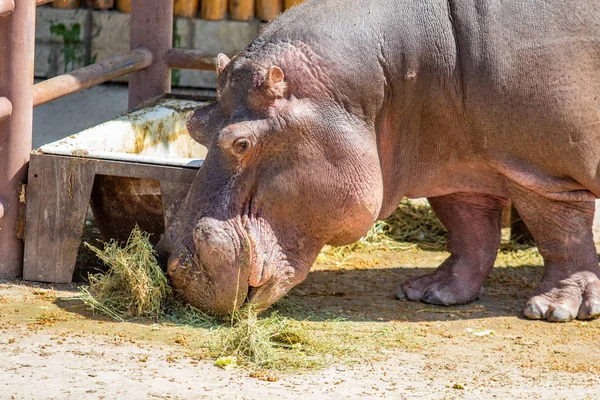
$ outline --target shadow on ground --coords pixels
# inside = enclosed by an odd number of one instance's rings
[[[276,311],[282,316],[298,320],[324,321],[341,320],[360,322],[382,322],[395,321],[410,322],[433,321],[450,321],[499,317],[521,317],[521,309],[535,290],[543,271],[542,266],[523,266],[511,268],[498,267],[493,270],[485,285],[483,295],[473,303],[447,307],[396,299],[395,294],[397,286],[403,281],[413,276],[433,272],[434,268],[388,268],[352,270],[319,270],[311,272],[305,281],[292,290],[288,295],[270,308],[267,312]],[[90,319],[110,321],[109,317],[91,313],[81,301],[66,300],[58,298],[55,303],[61,308]],[[148,324],[153,322],[144,319],[135,322]]]
[[[272,307],[283,315],[294,319],[328,320],[340,318],[353,321],[440,321],[507,316],[521,316],[521,309],[535,290],[543,271],[542,266],[524,266],[516,268],[495,268],[486,282],[483,295],[475,302],[464,305],[447,307],[396,299],[395,294],[397,286],[407,278],[433,272],[434,268],[383,268],[372,270],[355,270],[317,271],[311,272],[306,280],[290,292],[288,296]]]

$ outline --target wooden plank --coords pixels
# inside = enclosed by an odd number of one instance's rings
[[[117,9],[122,12],[125,13],[130,13],[131,11],[131,0],[117,0],[116,3]]]
[[[87,0],[87,4],[89,8],[96,9],[110,9],[114,7],[114,0]]]
[[[180,182],[160,181],[160,186],[163,210],[164,225],[166,229],[172,221],[167,220],[173,218],[173,211],[169,209],[177,203],[182,201],[187,195],[191,184],[186,182],[184,183]]]
[[[305,1],[306,0],[284,0],[284,9],[286,10],[295,6]]]
[[[221,20],[225,18],[227,13],[227,0],[202,0],[201,7],[201,18],[208,20]]]
[[[255,0],[229,0],[229,12],[231,20],[244,21],[253,19],[255,14]]]
[[[71,282],[84,225],[87,210],[96,175],[138,178],[160,181],[160,185],[164,198],[163,209],[184,197],[197,174],[198,168],[175,167],[136,163],[41,154],[32,154],[27,189],[27,204],[25,234],[25,251],[23,277],[26,280],[61,283]]]
[[[257,0],[257,6],[256,11],[258,18],[264,21],[269,21],[273,19],[283,11],[283,7],[282,0]]]
[[[163,203],[163,211],[166,211],[171,205],[184,199],[188,192],[192,183],[184,182],[161,181],[160,184],[161,195]]]
[[[73,158],[45,157],[31,157],[27,190],[27,203],[23,279],[28,280],[62,283],[71,282],[76,261],[94,178],[93,171],[85,161]]]
[[[174,182],[186,182],[191,184],[198,172],[197,168],[170,167],[157,165],[131,163],[105,160],[87,160],[95,165],[96,174],[141,178],[161,180],[168,180]]]
[[[173,14],[178,17],[195,18],[198,14],[199,4],[199,0],[174,0],[173,7]],[[204,0],[201,2],[203,3],[206,1]]]
[[[54,0],[54,2],[52,2],[52,7],[57,8],[67,9],[71,9],[78,8],[80,5],[80,0]]]
[[[195,177],[198,171],[198,167],[178,167],[120,161],[93,159],[82,157],[74,157],[46,154],[33,154],[31,159],[40,157],[52,159],[79,160],[92,168],[95,174],[129,177],[141,178],[179,182],[187,182],[191,184]]]

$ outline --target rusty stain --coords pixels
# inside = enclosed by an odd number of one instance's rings
[[[26,203],[26,184],[22,184],[24,183],[20,184],[19,197],[19,202],[22,203]]]
[[[71,151],[71,153],[73,156],[84,157],[89,155],[89,151],[84,149],[75,149]]]
[[[75,178],[74,175],[75,160],[70,164],[68,180],[68,198],[70,202],[73,198],[73,192],[74,182]]]
[[[182,119],[180,115],[175,114],[157,121],[146,121],[140,124],[133,123],[133,128],[135,132],[132,145],[125,143],[126,153],[133,154],[143,154],[146,150],[160,146],[167,146],[178,141],[182,135],[189,135],[185,123],[185,119]],[[190,145],[193,146],[197,143],[189,139],[186,143],[181,142],[178,144],[185,148],[180,149],[180,153],[191,153]]]
[[[16,227],[16,234],[18,239],[24,239],[26,230],[25,231],[26,217],[26,205],[27,207],[26,198],[26,184],[21,183],[19,186],[19,194],[18,215]]]

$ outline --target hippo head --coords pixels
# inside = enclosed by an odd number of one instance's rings
[[[355,116],[331,96],[331,91],[304,82],[302,68],[238,57],[230,61],[225,55],[218,55],[218,101],[195,111],[188,121],[188,129],[193,138],[208,148],[207,156],[186,197],[173,213],[158,248],[168,255],[168,273],[176,290],[195,307],[216,315],[225,315],[247,302],[255,304],[258,309],[265,309],[305,278],[324,244],[342,245],[355,241],[367,232],[379,214],[383,188],[374,130],[368,122]]]

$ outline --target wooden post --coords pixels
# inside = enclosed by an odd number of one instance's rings
[[[198,15],[199,4],[199,0],[174,0],[173,8],[173,12],[175,16],[180,17],[193,18]],[[202,3],[203,3],[207,0],[203,0]]]
[[[129,78],[129,109],[135,108],[145,101],[162,96],[171,91],[171,73],[167,61],[167,54],[172,45],[173,31],[173,2],[162,0],[132,0],[132,7],[130,27],[130,47],[133,51],[139,47],[144,47],[152,52],[153,62],[148,68],[131,74]]]
[[[201,18],[208,20],[221,20],[225,18],[227,13],[227,0],[202,0],[201,13]]]
[[[265,21],[269,21],[273,19],[282,12],[282,0],[257,0],[257,15],[261,20]]]
[[[80,5],[80,0],[54,0],[56,1],[52,2],[52,7],[57,8],[67,9],[71,9],[78,8]]]
[[[65,157],[52,157],[33,155],[31,162],[31,169],[27,191],[28,197],[25,257],[24,279],[28,280],[63,283],[71,282],[83,231],[92,188],[94,181],[93,163],[85,159]]]
[[[130,13],[131,11],[131,0],[117,0],[116,4],[119,11],[120,11],[124,13]]]
[[[229,12],[231,20],[244,21],[253,19],[255,14],[255,0],[229,0]]]
[[[22,273],[23,261],[23,243],[18,233],[23,222],[19,219],[20,209],[24,199],[20,199],[22,183],[26,182],[28,162],[30,157],[32,138],[34,57],[36,2],[32,0],[17,0],[13,13],[0,19],[0,94],[6,98],[4,108],[10,103],[10,114],[7,118],[0,120],[0,279],[19,277]]]
[[[286,10],[295,6],[305,1],[306,0],[284,0],[284,9]]]
[[[88,7],[95,9],[110,9],[114,7],[114,0],[87,0],[87,3]]]

